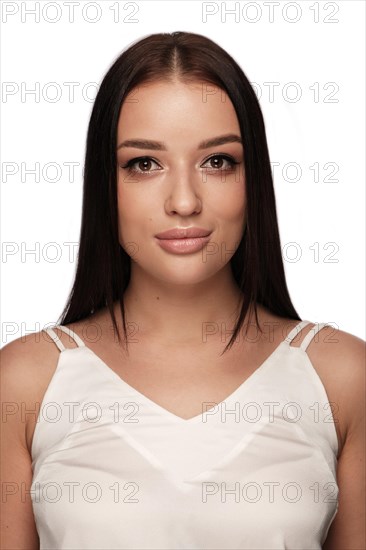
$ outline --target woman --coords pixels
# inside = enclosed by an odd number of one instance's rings
[[[89,548],[326,549],[338,550],[364,548],[363,422],[364,340],[325,324],[301,320],[290,300],[283,268],[273,186],[263,118],[256,96],[241,68],[222,48],[204,36],[182,32],[151,35],[133,44],[117,58],[102,81],[91,116],[87,139],[81,236],[76,278],[66,307],[57,326],[12,342],[2,352],[3,397],[6,414],[3,432],[5,498],[3,502],[3,548]],[[36,414],[24,414],[39,404]]]

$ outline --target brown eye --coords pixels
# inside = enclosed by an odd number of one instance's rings
[[[154,172],[161,169],[156,161],[148,157],[137,157],[139,158],[134,158],[128,161],[126,164],[120,167],[126,169],[131,173],[140,173],[138,174]],[[157,169],[153,169],[153,163],[159,167]]]
[[[145,160],[141,160],[137,163],[139,168],[143,171],[145,171],[151,169],[151,165],[152,163],[150,159],[143,159]]]
[[[209,163],[205,168],[209,170],[217,171],[224,170],[232,170],[238,162],[234,160],[231,156],[225,155],[214,155],[205,161],[204,165],[205,164]]]
[[[221,157],[211,157],[213,158],[209,159],[213,168],[218,168],[218,169],[222,167],[223,162],[223,158]]]

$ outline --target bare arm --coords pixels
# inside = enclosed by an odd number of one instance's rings
[[[357,337],[340,331],[336,355],[333,359],[334,376],[339,376],[339,383],[342,388],[340,393],[339,412],[346,429],[346,436],[344,445],[338,461],[337,474],[337,480],[339,488],[339,507],[338,512],[329,530],[327,538],[323,546],[323,550],[365,550],[366,546],[365,519],[365,440],[365,342]]]
[[[36,358],[32,351],[34,345],[32,341],[25,342],[18,339],[4,347],[1,351],[1,403],[2,407],[1,428],[1,485],[2,489],[1,508],[1,525],[0,546],[2,550],[39,550],[39,540],[34,518],[32,504],[29,491],[31,486],[33,474],[31,466],[31,458],[26,439],[26,424],[24,416],[24,408],[35,410],[35,401],[32,395],[35,387],[34,374],[31,364]],[[23,419],[21,413],[23,407]]]

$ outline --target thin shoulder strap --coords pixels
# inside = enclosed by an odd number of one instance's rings
[[[85,347],[85,344],[81,338],[73,331],[67,327],[62,325],[57,325],[56,328],[58,328],[73,338],[79,347]]]
[[[65,350],[66,349],[59,337],[52,328],[45,328],[47,329],[43,329],[51,338],[54,342],[60,351],[61,352]]]
[[[78,346],[78,347],[82,347],[86,345],[85,344],[81,338],[74,332],[67,327],[60,325],[56,325],[52,328],[47,328],[43,331],[47,332],[61,352],[67,349],[62,342],[59,337],[53,329],[53,328],[57,328],[61,330],[66,333],[74,339]]]
[[[324,322],[325,323],[316,323],[315,326],[310,329],[308,333],[303,340],[300,346],[300,348],[305,352],[307,348],[313,338],[323,327],[328,326],[330,326],[328,324]]]
[[[304,327],[311,323],[311,322],[307,320],[303,320],[294,327],[287,336],[284,341],[290,344],[292,341],[300,332]]]

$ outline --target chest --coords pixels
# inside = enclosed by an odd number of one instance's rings
[[[121,349],[106,343],[101,343],[97,346],[89,346],[92,350],[116,376],[122,379],[135,390],[166,411],[184,420],[188,420],[222,403],[228,398],[238,394],[247,385],[252,385],[258,377],[265,377],[265,372],[271,364],[271,375],[275,374],[274,367],[281,369],[282,351],[286,353],[281,335],[277,335],[271,342],[265,340],[254,343],[248,341],[234,344],[228,351],[222,354],[225,344],[219,341],[216,344],[180,347],[155,345],[151,342],[129,347],[129,354],[121,353]],[[335,426],[340,454],[346,438],[346,427],[343,419],[338,386],[333,376],[329,363],[319,361],[314,348],[309,356],[310,362],[307,367],[323,386],[329,403],[329,419],[336,418]],[[298,348],[297,344],[289,348]],[[301,391],[300,385],[296,390]]]
[[[264,347],[256,346],[235,346],[222,355],[225,345],[220,342],[215,345],[194,347],[185,346],[179,349],[152,345],[136,348],[131,347],[129,357],[114,348],[106,345],[92,348],[93,352],[104,362],[106,366],[133,388],[163,408],[181,418],[188,419],[197,415],[208,409],[207,403],[219,404],[232,394],[248,380],[261,367],[277,348],[278,344]]]

